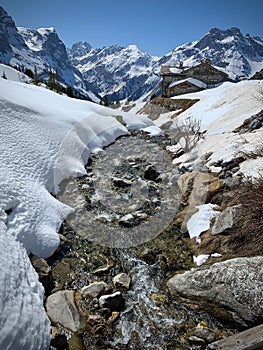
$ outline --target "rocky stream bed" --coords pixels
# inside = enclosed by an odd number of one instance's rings
[[[132,132],[130,136],[121,137],[116,142],[105,149],[105,154],[93,155],[86,167],[88,175],[63,182],[58,199],[74,207],[75,211],[61,227],[61,246],[55,254],[47,260],[32,258],[33,264],[38,271],[47,294],[46,309],[52,323],[52,336],[51,349],[86,349],[90,350],[107,349],[158,349],[167,350],[206,349],[208,344],[237,332],[242,326],[231,319],[217,307],[212,314],[208,308],[200,308],[197,300],[202,297],[208,306],[214,307],[207,297],[197,293],[192,300],[185,293],[184,288],[185,280],[176,282],[181,289],[176,291],[171,281],[173,276],[184,276],[183,272],[193,269],[193,256],[196,252],[186,230],[181,228],[183,220],[180,215],[185,209],[184,192],[180,198],[177,180],[182,175],[172,163],[172,157],[165,149],[171,142],[169,135],[152,138],[141,132]],[[204,280],[209,273],[204,271],[199,278]],[[217,182],[213,191],[217,192],[221,188]],[[202,288],[212,288],[204,283]]]

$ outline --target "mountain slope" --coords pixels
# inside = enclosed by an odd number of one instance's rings
[[[243,35],[238,28],[233,28],[225,30],[213,28],[201,39],[183,45],[178,47],[163,57],[153,57],[147,54],[134,45],[123,48],[116,45],[99,49],[92,48],[90,44],[86,42],[79,42],[75,44],[68,50],[70,60],[75,67],[80,70],[87,83],[98,93],[102,95],[107,94],[111,100],[123,99],[129,96],[134,100],[148,93],[148,96],[157,91],[160,78],[159,73],[162,65],[179,65],[181,61],[186,66],[191,66],[199,64],[201,60],[207,58],[211,60],[212,64],[228,74],[231,79],[237,80],[241,77],[250,77],[257,71],[263,68],[263,41],[258,37],[252,37],[249,35]]]
[[[107,95],[110,101],[122,100],[128,98],[136,100],[142,97],[148,99],[154,93],[159,91],[160,71],[161,65],[179,65],[181,61],[186,66],[192,66],[200,63],[200,61],[206,58],[210,59],[213,65],[227,73],[232,80],[238,80],[242,77],[250,77],[263,68],[263,42],[261,38],[242,34],[238,28],[234,28],[223,30],[214,27],[200,39],[180,46],[162,57],[154,57],[144,52],[135,45],[124,47],[116,45],[100,48],[93,48],[88,42],[77,42],[67,50],[64,44],[59,38],[54,28],[41,28],[37,30],[16,27],[11,17],[0,6],[0,61],[7,64],[18,65],[32,69],[36,66],[39,75],[45,79],[50,66],[57,71],[61,79],[67,84],[74,87],[81,95],[88,96],[95,101],[99,101],[98,95],[103,96]]]
[[[21,27],[17,28],[13,20],[1,6],[0,9],[0,59],[2,63],[21,66],[23,69],[28,68],[32,70],[36,67],[39,76],[46,80],[48,76],[48,72],[51,67],[57,71],[62,82],[73,87],[80,95],[88,97],[92,99],[99,100],[91,92],[87,91],[86,85],[79,71],[71,65],[67,55],[66,48],[62,41],[59,38],[54,28],[41,28],[37,30],[26,29]]]
[[[175,49],[161,59],[161,64],[172,65],[177,65],[181,60],[187,66],[191,66],[200,63],[200,60],[207,58],[211,60],[212,64],[228,74],[231,78],[235,80],[242,76],[248,77],[252,76],[255,72],[263,68],[263,41],[258,37],[252,37],[248,34],[244,36],[237,27],[225,30],[221,30],[217,28],[213,28],[201,39],[188,44],[183,45]]]
[[[135,45],[130,45],[125,48],[115,45],[108,47],[104,47],[101,49],[92,48],[90,44],[86,42],[78,42],[68,49],[69,57],[72,63],[82,74],[84,78],[93,90],[100,94],[109,96],[111,100],[119,100],[128,97],[132,99],[137,99],[146,92],[152,90],[154,85],[158,84],[159,78],[159,71],[154,71],[154,64],[158,58],[149,55],[141,50]]]

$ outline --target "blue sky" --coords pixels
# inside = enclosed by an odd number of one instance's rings
[[[73,1],[61,0],[22,0],[0,0],[0,4],[13,18],[17,26],[21,26],[36,29],[40,27],[54,27],[62,40],[68,47],[78,41],[87,41],[94,47],[101,47],[116,44],[122,46],[126,46],[130,44],[135,44],[148,53],[160,56],[165,54],[181,44],[199,39],[213,27],[224,29],[238,26],[243,34],[259,35],[263,39],[263,23],[262,19],[263,7],[263,0],[149,0],[77,0]]]

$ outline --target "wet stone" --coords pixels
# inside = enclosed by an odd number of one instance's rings
[[[144,178],[147,180],[156,181],[159,175],[160,175],[159,173],[154,166],[150,165],[145,169],[144,176]]]
[[[107,285],[105,282],[101,281],[97,281],[92,283],[87,286],[84,286],[81,290],[81,296],[84,298],[96,298],[100,296],[107,287]]]
[[[122,295],[121,292],[117,291],[117,292],[108,295],[104,295],[99,298],[99,303],[100,307],[105,308],[107,308],[113,311],[121,311],[123,308],[125,304],[125,300]]]
[[[113,278],[113,283],[116,289],[121,288],[129,289],[131,281],[131,279],[129,275],[125,273],[121,273],[117,275]]]
[[[85,326],[84,321],[81,317],[77,308],[76,303],[75,305],[74,291],[59,291],[47,297],[46,303],[46,307],[47,313],[50,319],[54,324],[58,323],[67,329],[71,330],[73,332],[77,332],[82,330]]]

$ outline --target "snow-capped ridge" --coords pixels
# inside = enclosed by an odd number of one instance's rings
[[[40,28],[36,30],[20,27],[17,28],[13,20],[1,6],[0,9],[0,61],[5,64],[10,64],[14,66],[18,66],[24,70],[27,68],[33,70],[37,69],[38,76],[44,80],[48,80],[48,72],[51,67],[58,72],[62,84],[70,85],[80,96],[91,97],[95,96],[89,90],[79,71],[72,65],[68,58],[66,48],[64,44],[57,35],[56,31],[53,27],[47,28]]]
[[[117,45],[105,46],[101,48],[95,48],[86,41],[79,41],[67,49],[64,44],[59,38],[54,28],[40,28],[36,30],[21,28],[17,29],[11,17],[1,7],[0,38],[1,43],[0,56],[1,62],[14,65],[21,65],[32,70],[36,67],[40,76],[47,80],[47,73],[50,66],[57,71],[65,84],[72,86],[82,95],[93,98],[107,95],[110,101],[129,99],[136,100],[144,96],[150,96],[154,93],[160,93],[159,85],[160,79],[160,69],[162,65],[175,66],[182,62],[189,67],[199,64],[203,59],[211,59],[212,65],[228,74],[233,81],[251,77],[263,68],[263,42],[261,37],[242,34],[239,28],[235,27],[227,29],[211,28],[203,37],[176,47],[168,53],[162,57],[152,56],[142,50],[134,43],[125,47]]]
[[[177,66],[182,62],[187,67],[198,65],[202,60],[207,58],[211,60],[212,65],[228,74],[232,80],[237,80],[241,77],[250,77],[263,68],[263,53],[262,46],[263,42],[260,38],[247,35],[244,37],[239,28],[234,27],[224,30],[217,28],[213,28],[209,31],[203,37],[192,42],[183,44],[177,47],[162,57],[153,57],[142,51],[138,46],[133,44],[124,48],[113,46],[96,49],[88,47],[86,51],[82,44],[73,45],[69,52],[71,63],[81,71],[85,79],[95,91],[103,96],[107,95],[110,100],[122,100],[128,97],[133,100],[139,99],[142,95],[151,95],[151,91],[158,92],[158,87],[160,79],[159,73],[162,65]],[[81,47],[81,55],[77,54]]]
[[[44,35],[48,35],[52,33],[56,33],[56,31],[54,27],[51,27],[47,28],[38,28],[37,31],[39,34]]]

